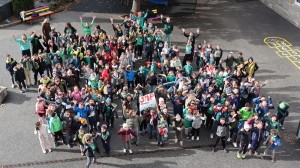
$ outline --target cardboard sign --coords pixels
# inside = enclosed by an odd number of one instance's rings
[[[139,103],[140,101],[140,110],[142,110],[147,107],[151,108],[155,108],[156,106],[156,101],[154,93],[150,93],[150,94],[145,95],[141,97],[140,98]]]

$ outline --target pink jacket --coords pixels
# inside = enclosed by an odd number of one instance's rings
[[[47,105],[42,102],[40,103],[37,102],[36,105],[36,114],[41,113],[45,113],[47,106]]]
[[[78,91],[76,92],[74,91],[69,94],[69,97],[72,98],[77,101],[77,103],[83,102],[82,101],[82,96],[84,93],[84,89],[81,90],[83,91]]]
[[[123,135],[122,136],[122,141],[126,141],[124,142],[130,141],[131,137],[130,136],[131,133],[135,138],[139,137],[137,135],[133,130],[129,129],[127,130],[129,131],[121,130],[123,131],[119,130],[118,133],[119,134]]]

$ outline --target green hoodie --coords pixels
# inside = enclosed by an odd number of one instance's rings
[[[59,117],[54,117],[56,118],[51,117],[50,120],[50,130],[52,134],[56,132],[61,131],[63,129],[61,121]]]
[[[192,114],[188,114],[188,108],[185,108],[183,111],[184,118],[186,125],[185,123],[185,128],[191,128],[192,126],[192,120],[189,120],[189,116],[186,115],[190,115]]]
[[[141,17],[142,18],[136,17],[133,13],[132,16],[136,21],[137,25],[138,23],[141,28],[144,24],[146,17],[147,19],[148,13],[147,13],[145,14]]]
[[[251,108],[249,111],[245,109],[247,108],[245,107],[244,107],[239,110],[239,111],[242,118],[240,119],[243,120],[247,120],[253,116],[253,112]]]
[[[84,35],[91,35],[91,28],[92,28],[94,23],[94,19],[93,19],[89,26],[90,27],[86,27],[82,21],[81,20],[81,24],[82,26],[84,31]]]
[[[264,116],[264,122],[265,120],[268,124],[268,131],[272,130],[270,129],[274,129],[278,130],[278,122],[277,121],[273,122],[272,119],[271,120],[268,116]]]
[[[168,23],[164,20],[162,18],[162,22],[164,25],[164,33],[169,35],[170,34],[172,33],[173,29],[173,23],[169,22],[171,23]]]

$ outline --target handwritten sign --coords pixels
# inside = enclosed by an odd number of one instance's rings
[[[140,98],[139,103],[140,101],[140,110],[144,110],[143,109],[148,107],[151,108],[151,107],[154,108],[156,107],[156,101],[154,93],[150,93],[150,94],[145,95],[141,97]]]

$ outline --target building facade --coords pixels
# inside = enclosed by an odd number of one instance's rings
[[[274,11],[286,19],[299,28],[300,28],[300,0],[258,0],[260,1]]]

